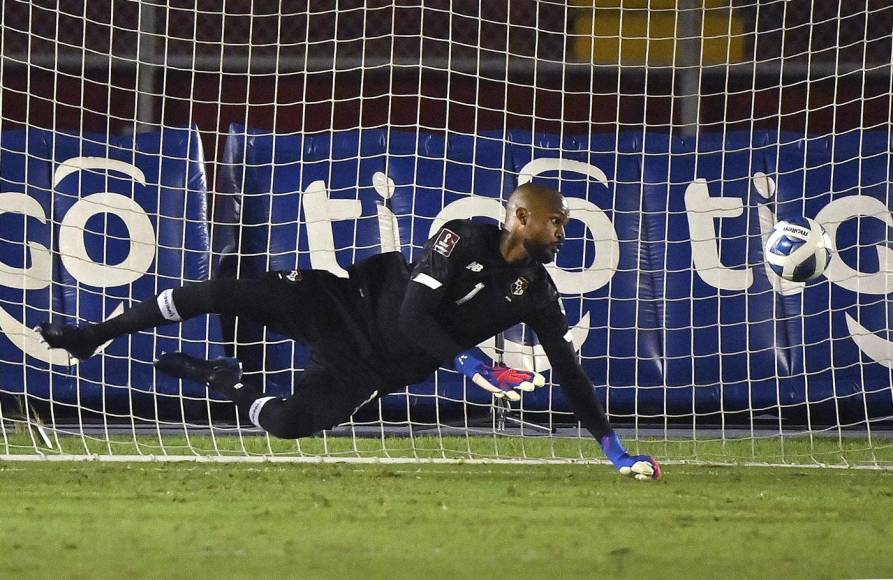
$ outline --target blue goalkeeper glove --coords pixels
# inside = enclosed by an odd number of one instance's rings
[[[470,379],[477,385],[493,394],[496,398],[505,398],[511,401],[519,401],[521,397],[520,391],[530,392],[545,384],[545,378],[538,373],[514,369],[503,365],[490,365],[484,354],[477,349],[473,349],[456,356],[454,360],[455,369]]]
[[[662,475],[661,465],[653,457],[645,455],[629,455],[623,446],[619,438],[614,432],[601,437],[600,444],[605,454],[619,472],[623,475],[633,476],[636,480],[658,480]]]

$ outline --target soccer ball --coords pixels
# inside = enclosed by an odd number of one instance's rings
[[[810,218],[796,217],[776,222],[766,244],[765,251],[766,260],[773,271],[784,279],[793,282],[805,282],[816,279],[823,274],[830,260],[831,240],[822,226]]]

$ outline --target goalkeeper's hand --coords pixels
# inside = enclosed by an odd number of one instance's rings
[[[530,392],[545,384],[545,378],[538,373],[514,369],[503,365],[489,365],[484,355],[477,348],[460,354],[454,358],[455,369],[470,379],[477,385],[493,394],[496,398],[505,398],[511,401],[517,401],[521,399],[521,395],[518,391]]]
[[[631,476],[638,480],[658,480],[662,475],[661,465],[653,457],[645,455],[629,455],[615,433],[611,433],[602,437],[600,443],[606,455],[611,461],[615,468],[624,476]]]

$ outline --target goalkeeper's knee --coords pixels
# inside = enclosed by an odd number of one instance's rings
[[[312,435],[330,427],[334,424],[328,418],[316,416],[306,408],[306,401],[303,405],[293,399],[285,399],[277,397],[262,397],[255,400],[250,406],[248,412],[250,421],[256,426],[266,431],[275,437],[285,439],[295,439]]]

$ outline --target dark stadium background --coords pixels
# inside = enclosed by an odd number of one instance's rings
[[[747,63],[700,66],[696,59],[688,63],[619,66],[580,62],[572,31],[579,19],[597,17],[605,2],[547,2],[532,0],[452,0],[415,1],[357,0],[293,2],[239,0],[220,2],[172,0],[166,6],[120,1],[3,2],[3,27],[2,112],[4,130],[27,124],[48,129],[123,133],[134,130],[136,120],[169,126],[196,125],[202,133],[208,161],[218,160],[228,126],[234,122],[281,132],[310,132],[391,125],[394,129],[472,132],[512,127],[570,134],[643,128],[671,132],[686,129],[682,101],[697,93],[700,131],[770,128],[819,134],[887,123],[891,111],[890,42],[893,14],[880,1],[870,0],[868,23],[862,2],[735,0],[732,18],[746,32],[741,40]],[[140,87],[151,87],[154,96],[140,102]],[[140,41],[140,28],[153,34],[154,42]]]

